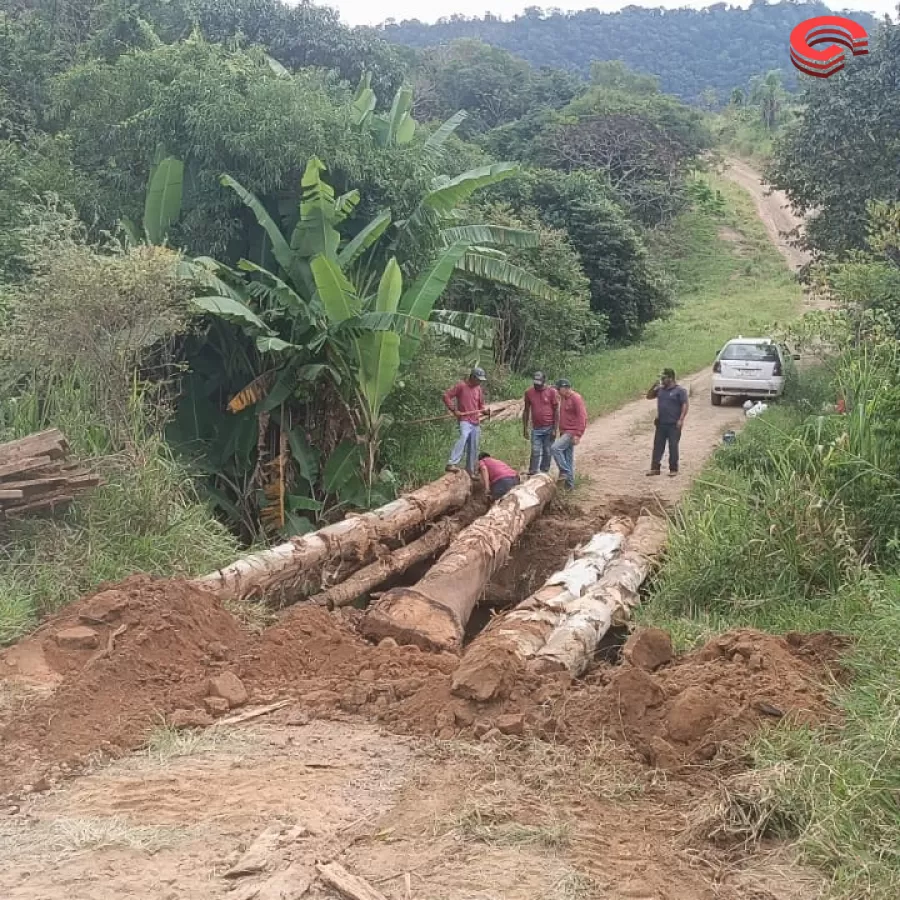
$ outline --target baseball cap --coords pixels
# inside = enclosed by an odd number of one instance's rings
[[[661,373],[663,378],[668,378],[675,379],[675,373],[674,369],[670,368],[664,368]]]
[[[476,379],[480,381],[486,381],[487,377],[483,368],[476,367],[471,370],[470,377]]]
[[[564,378],[561,378],[556,381],[556,387],[561,389],[564,388],[571,388],[571,384],[570,381]]]

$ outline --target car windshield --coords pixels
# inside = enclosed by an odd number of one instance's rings
[[[778,362],[778,356],[775,344],[763,344],[733,343],[727,345],[723,350],[720,359],[729,361]]]

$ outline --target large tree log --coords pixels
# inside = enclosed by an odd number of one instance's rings
[[[604,636],[613,624],[625,624],[640,601],[639,588],[651,571],[655,557],[662,551],[666,537],[666,521],[658,517],[644,514],[639,519],[633,532],[626,541],[625,548],[594,586],[581,597],[567,604],[565,617],[552,631],[543,647],[539,650],[530,666],[537,672],[568,670],[572,676],[580,676],[588,669]]]
[[[306,585],[326,566],[344,559],[352,559],[365,563],[372,559],[380,542],[395,539],[404,533],[464,504],[471,490],[471,479],[465,472],[448,474],[391,503],[370,512],[349,518],[319,530],[241,559],[213,573],[192,580],[195,586],[212,591],[224,600],[237,600],[280,593],[290,595],[301,585]]]
[[[460,647],[467,621],[490,579],[507,560],[512,546],[528,526],[538,517],[555,493],[556,485],[550,475],[535,475],[515,488],[460,534],[429,572],[415,586],[395,588],[383,594],[371,608],[363,621],[362,630],[367,637],[378,639],[389,636],[403,644],[414,644],[426,649],[455,650]]]
[[[462,524],[451,519],[445,519],[437,522],[420,538],[380,559],[355,573],[344,581],[310,598],[313,603],[324,605],[331,609],[352,604],[356,599],[416,564],[432,558],[447,547],[451,541],[462,529]]]
[[[579,597],[595,583],[620,551],[634,524],[629,519],[616,517],[608,520],[603,529],[571,554],[564,568],[551,575],[540,589],[510,611],[495,618],[467,649],[453,679],[452,690],[456,695],[484,702],[506,693],[513,685],[529,659],[533,658],[565,615],[566,605]]]

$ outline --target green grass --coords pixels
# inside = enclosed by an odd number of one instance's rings
[[[148,420],[146,407],[137,402],[128,419],[134,431],[125,448],[112,454],[110,434],[94,410],[82,402],[78,393],[57,385],[48,419],[30,402],[31,394],[0,405],[1,440],[9,440],[55,425],[61,428],[71,445],[74,458],[90,462],[105,481],[101,486],[79,497],[65,513],[47,518],[32,517],[6,524],[0,547],[0,646],[18,639],[43,618],[106,581],[116,581],[138,572],[161,576],[188,576],[212,571],[238,556],[238,543],[197,496],[191,476],[177,463]]]
[[[853,647],[845,661],[854,676],[849,685],[834,688],[834,699],[844,714],[842,727],[810,729],[784,725],[760,735],[751,747],[767,797],[765,836],[796,840],[806,861],[819,867],[830,880],[830,896],[844,900],[892,900],[900,895],[900,656],[897,652],[900,606],[896,532],[900,502],[900,431],[887,406],[878,407],[892,390],[897,354],[888,346],[875,353],[850,352],[835,366],[836,380],[856,402],[847,416],[819,416],[823,372],[801,381],[796,396],[746,427],[733,447],[720,449],[681,507],[671,532],[666,562],[655,581],[640,621],[668,629],[681,647],[694,647],[720,631],[744,625],[771,632],[830,630],[853,637]]]
[[[794,317],[801,303],[801,291],[777,250],[771,244],[748,194],[724,179],[711,177],[711,186],[724,194],[728,211],[717,216],[704,209],[687,212],[666,233],[655,236],[651,250],[664,271],[677,281],[676,306],[668,318],[650,324],[637,343],[583,357],[564,372],[547,372],[549,378],[567,376],[585,399],[591,418],[606,413],[642,396],[663,367],[673,367],[683,378],[711,365],[716,353],[731,336],[766,332]],[[419,483],[435,477],[442,470],[456,431],[451,423],[420,426],[393,447],[388,462],[406,484]],[[515,465],[526,465],[529,451],[518,422],[487,424],[482,431],[483,449]],[[499,387],[491,385],[491,399],[519,396],[530,383],[526,378],[512,378]],[[433,415],[442,411],[439,397],[435,397]]]

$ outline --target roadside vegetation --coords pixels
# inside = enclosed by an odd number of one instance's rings
[[[900,58],[896,26],[879,35],[879,50],[844,77],[830,80],[827,102],[820,86],[810,84],[801,97],[800,118],[776,141],[773,171],[802,205],[827,192],[828,200],[809,235],[817,260],[811,271],[812,288],[831,301],[834,311],[813,313],[791,329],[792,336],[819,355],[821,364],[805,374],[789,398],[748,425],[733,446],[721,448],[678,511],[671,531],[669,553],[642,614],[644,621],[671,629],[683,646],[695,645],[713,633],[741,625],[777,632],[826,630],[849,637],[847,676],[833,686],[841,721],[815,730],[783,724],[759,736],[750,748],[757,767],[755,789],[734,794],[746,827],[742,836],[751,841],[770,836],[795,840],[803,859],[819,868],[830,881],[829,897],[889,899],[900,895],[900,698],[896,640],[900,624],[900,354],[900,210],[896,201],[896,134],[884,142],[852,137],[837,163],[831,135],[846,132],[840,109],[856,107],[853,97],[865,98],[858,113],[879,129],[897,121],[895,107],[864,88],[896,76]],[[852,208],[840,199],[853,193]]]

